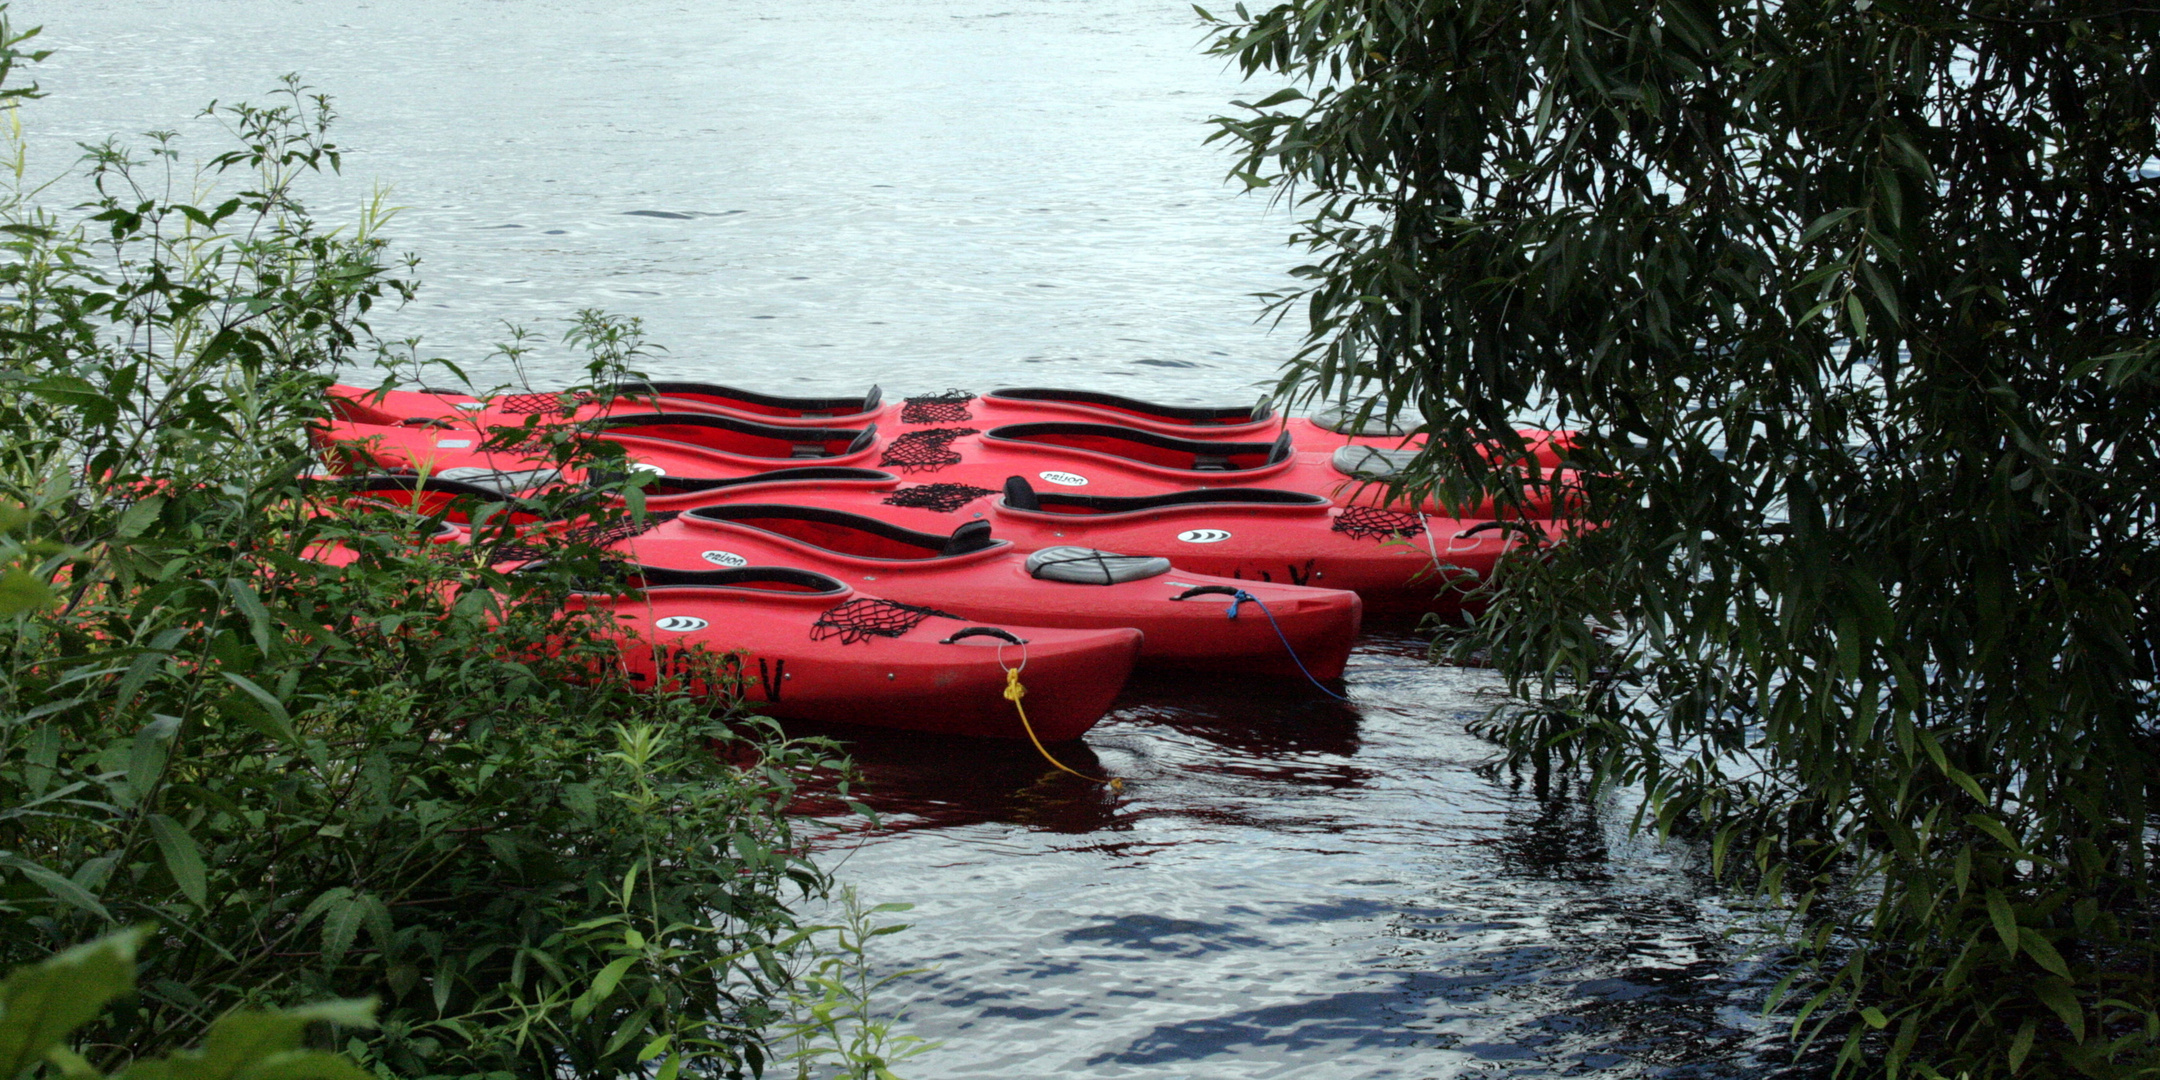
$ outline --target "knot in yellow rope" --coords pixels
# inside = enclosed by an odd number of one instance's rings
[[[1002,695],[1005,699],[1016,703],[1025,695],[1026,690],[1019,680],[1020,673],[1018,669],[1007,669],[1007,683]]]

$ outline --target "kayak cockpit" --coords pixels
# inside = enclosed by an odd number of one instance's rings
[[[877,441],[876,425],[860,430],[848,429],[782,427],[714,414],[648,413],[605,417],[595,422],[603,435],[612,438],[645,438],[691,446],[702,450],[769,461],[843,459],[868,451]]]
[[[867,418],[880,410],[882,403],[882,390],[874,385],[864,395],[837,397],[797,397],[774,395],[716,384],[682,381],[626,383],[619,388],[621,400],[646,403],[664,412],[671,406],[715,408],[781,419],[853,420]]]
[[[990,523],[976,519],[963,524],[947,536],[910,529],[866,516],[826,508],[761,504],[735,504],[699,507],[683,513],[683,519],[694,524],[734,526],[755,529],[830,553],[853,558],[886,561],[925,561],[946,559],[1009,547],[1008,542],[992,538]]]
[[[1265,422],[1274,415],[1271,400],[1264,396],[1253,406],[1174,406],[1092,391],[1051,388],[1003,388],[984,394],[984,402],[1004,402],[1065,405],[1115,413],[1159,423],[1201,428],[1236,426]]]
[[[1232,507],[1243,509],[1274,508],[1291,511],[1324,511],[1333,505],[1325,497],[1301,492],[1256,488],[1198,489],[1135,497],[1098,496],[1036,492],[1024,477],[1014,476],[1007,479],[1003,496],[996,505],[1005,510],[1065,516],[1099,516],[1142,513],[1189,508]]]
[[[985,445],[1003,444],[1091,453],[1158,468],[1198,472],[1256,472],[1289,462],[1294,447],[1287,431],[1272,442],[1219,442],[1188,439],[1133,428],[1073,422],[1047,422],[1007,425],[991,429],[982,436]]]

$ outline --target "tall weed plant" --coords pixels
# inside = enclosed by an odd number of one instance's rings
[[[339,166],[329,102],[290,79],[268,103],[211,109],[235,146],[191,168],[173,135],[94,147],[85,159],[86,202],[55,212],[22,179],[0,198],[0,766],[0,967],[38,961],[127,925],[146,926],[136,990],[79,1031],[84,1060],[109,1071],[182,1045],[233,1011],[333,998],[379,998],[378,1027],[342,1048],[381,1075],[750,1075],[765,1067],[765,1033],[806,940],[786,904],[827,889],[783,813],[799,774],[831,762],[821,747],[784,742],[766,722],[722,713],[676,688],[634,689],[620,671],[597,610],[565,610],[564,598],[611,580],[597,550],[565,538],[539,571],[508,576],[489,567],[486,547],[509,536],[505,515],[470,506],[476,545],[425,543],[437,523],[410,510],[351,503],[318,476],[308,425],[324,417],[328,372],[379,358],[368,316],[414,294],[379,233],[389,213],[377,200],[341,229],[321,226],[300,199],[302,181]],[[572,331],[596,390],[626,379],[642,348],[634,322],[586,312]],[[604,517],[637,512],[639,494],[625,482],[539,497],[532,513]],[[570,426],[500,434],[605,476],[607,447]],[[35,54],[0,13],[0,77]],[[722,689],[723,666],[690,656],[682,668]],[[343,566],[315,557],[335,546],[351,556]]]

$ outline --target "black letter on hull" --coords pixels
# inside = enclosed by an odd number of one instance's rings
[[[784,659],[776,660],[768,671],[767,659],[761,657],[758,661],[761,681],[766,702],[776,704],[780,702],[782,689],[781,684],[785,678],[784,667],[785,663]]]

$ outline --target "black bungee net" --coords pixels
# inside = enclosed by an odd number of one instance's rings
[[[1408,539],[1426,532],[1426,525],[1421,514],[1363,506],[1354,506],[1343,509],[1331,527],[1333,531],[1343,533],[1354,539],[1381,539],[1392,535]]]
[[[881,499],[882,504],[908,508],[918,508],[943,513],[950,513],[981,497],[996,493],[991,489],[956,483],[933,483],[901,488]]]
[[[571,414],[578,407],[596,400],[593,394],[581,391],[573,395],[550,393],[532,393],[512,395],[496,399],[496,404],[500,411],[516,415],[528,415],[550,413]],[[566,397],[571,399],[567,404]]]
[[[905,424],[954,423],[973,419],[967,405],[977,396],[969,392],[957,389],[951,389],[942,394],[907,397],[899,420]]]
[[[880,466],[895,467],[907,473],[933,472],[962,461],[961,455],[949,446],[957,438],[978,433],[976,429],[959,427],[955,428],[932,428],[905,433],[895,438],[886,448],[880,462]]]
[[[837,636],[843,645],[865,642],[872,637],[898,638],[913,629],[928,617],[958,619],[962,617],[938,609],[875,598],[861,598],[845,602],[821,614],[810,631],[810,640],[821,641]]]

